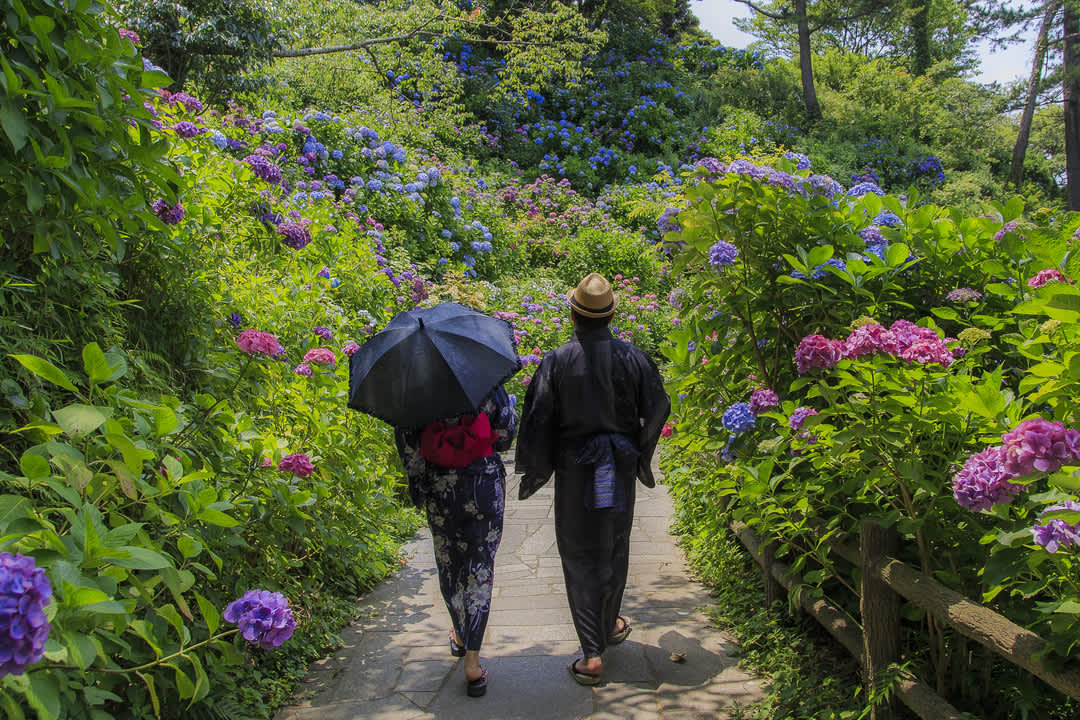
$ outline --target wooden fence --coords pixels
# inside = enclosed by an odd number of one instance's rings
[[[901,597],[918,606],[955,630],[1029,672],[1069,697],[1080,700],[1080,666],[1073,661],[1063,670],[1049,669],[1037,659],[1046,647],[1046,641],[983,605],[973,602],[927,575],[893,558],[898,543],[894,530],[881,528],[875,521],[865,519],[861,521],[859,547],[834,540],[827,544],[834,553],[860,569],[861,585],[859,589],[861,628],[828,600],[800,594],[800,607],[813,617],[859,661],[868,685],[891,663],[900,662],[901,618],[900,611]],[[730,527],[742,543],[763,569],[768,604],[783,597],[784,591],[802,583],[802,578],[776,558],[776,543],[762,541],[751,529],[738,522]],[[902,677],[892,693],[923,720],[961,720],[965,717],[923,681],[910,677]],[[872,720],[891,718],[891,705],[884,703],[873,709]]]

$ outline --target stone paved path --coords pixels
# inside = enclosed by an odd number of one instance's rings
[[[689,578],[684,558],[668,531],[673,504],[662,486],[649,491],[639,485],[629,573],[623,609],[634,627],[628,640],[605,653],[605,683],[592,689],[575,684],[565,666],[580,651],[567,606],[555,541],[551,483],[527,501],[517,501],[517,476],[510,476],[503,539],[497,557],[493,605],[481,658],[489,673],[488,695],[479,699],[466,697],[461,661],[450,656],[446,639],[450,623],[439,593],[430,536],[425,529],[405,547],[409,562],[395,575],[359,601],[360,618],[342,633],[345,646],[312,667],[297,704],[280,710],[276,720],[486,720],[678,720],[723,718],[734,704],[745,705],[762,697],[761,681],[736,668],[732,640],[710,625],[697,609],[710,603],[707,590]],[[685,653],[685,662],[673,662],[672,653]]]

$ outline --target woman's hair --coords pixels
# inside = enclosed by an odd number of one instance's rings
[[[601,318],[588,317],[580,314],[571,307],[571,314],[576,326],[583,330],[591,330],[604,328],[609,326],[613,316],[611,315]]]

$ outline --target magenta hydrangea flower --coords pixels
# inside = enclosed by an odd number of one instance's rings
[[[304,355],[303,360],[306,364],[312,362],[331,366],[336,365],[336,358],[332,350],[325,348],[312,348]]]
[[[297,365],[294,369],[294,373],[300,376],[308,377],[312,376],[313,372],[311,366],[305,362]]]
[[[268,355],[277,355],[281,350],[281,346],[278,340],[273,334],[264,332],[257,331],[253,329],[246,329],[240,333],[236,341],[238,346],[244,351],[250,354],[258,352]]]
[[[900,357],[906,361],[921,364],[939,364],[947,368],[954,360],[954,356],[945,343],[935,335],[934,339],[918,339],[905,348],[900,353]]]
[[[912,322],[904,319],[894,321],[890,328],[896,339],[897,345],[897,353],[901,353],[907,348],[915,342],[919,340],[941,340],[934,329],[919,326]]]
[[[827,370],[833,368],[842,357],[843,345],[839,341],[826,339],[823,335],[813,334],[802,339],[795,353],[795,360],[799,375],[804,374],[815,368]]]
[[[283,236],[282,243],[297,250],[301,249],[312,241],[312,237],[310,232],[306,225],[296,222],[286,221],[277,225],[277,232]]]
[[[788,423],[789,428],[794,431],[802,430],[806,418],[810,416],[819,414],[817,410],[807,407],[799,407],[794,410],[789,418]]]
[[[152,204],[151,209],[160,220],[168,225],[176,225],[185,217],[185,210],[182,204],[178,201],[175,206],[171,206],[163,199],[158,199]]]
[[[1055,553],[1060,549],[1069,549],[1080,546],[1080,523],[1069,523],[1060,518],[1053,518],[1042,524],[1036,524],[1032,529],[1035,543],[1043,547],[1050,553]],[[1057,510],[1067,510],[1080,512],[1080,502],[1067,500],[1062,503],[1051,506],[1045,509],[1042,514]]]
[[[226,608],[222,616],[227,622],[235,623],[246,641],[263,649],[277,648],[292,636],[296,624],[286,598],[280,593],[261,590],[249,590],[240,598],[232,602]]]
[[[954,495],[958,504],[972,511],[987,510],[996,505],[1011,503],[1015,496],[1022,490],[1024,486],[1010,482],[1012,476],[1005,467],[1005,447],[995,446],[972,455],[966,460],[962,469],[954,475],[952,483]]]
[[[959,302],[963,303],[982,300],[983,296],[980,292],[971,288],[962,287],[964,288],[957,288],[951,291],[946,295],[946,299],[951,302]]]
[[[117,29],[120,37],[130,40],[133,44],[138,45],[142,42],[139,36],[135,31],[126,28]]]
[[[44,612],[45,606],[49,604],[52,593],[51,584],[43,569],[37,567],[34,557],[0,551],[0,677],[23,674],[28,666],[37,662],[41,659],[50,630],[50,625]]]
[[[1032,288],[1037,289],[1054,282],[1071,283],[1073,282],[1058,270],[1053,268],[1048,268],[1040,271],[1028,281],[1027,285]]]
[[[866,323],[855,328],[843,344],[843,357],[853,359],[865,355],[881,352],[893,354],[897,352],[898,345],[895,334],[890,330],[876,323]]]
[[[342,352],[348,356],[351,356],[360,349],[360,345],[354,342],[349,342],[342,348]]]
[[[1005,466],[1011,477],[1020,477],[1037,471],[1052,473],[1060,469],[1062,465],[1080,459],[1080,434],[1075,430],[1066,428],[1062,422],[1039,419],[1025,420],[1013,430],[1002,436],[1005,452]]]
[[[757,415],[764,411],[777,406],[779,403],[778,395],[770,389],[766,388],[759,388],[752,393],[749,405],[752,413]]]
[[[306,478],[313,474],[314,470],[314,466],[308,456],[303,453],[295,453],[284,456],[278,463],[278,469],[284,472],[288,472],[301,478]]]

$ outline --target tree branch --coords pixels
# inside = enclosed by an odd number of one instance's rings
[[[795,18],[785,13],[783,14],[778,14],[767,11],[756,5],[750,0],[736,0],[736,1],[749,7],[756,12],[772,19],[780,21],[789,21]]]

